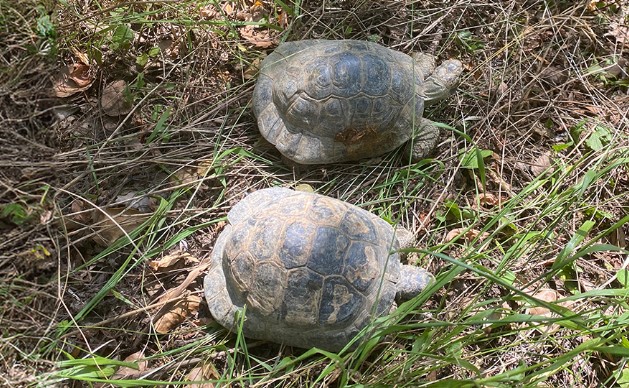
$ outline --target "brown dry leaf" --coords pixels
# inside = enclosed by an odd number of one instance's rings
[[[127,207],[146,213],[151,212],[157,209],[158,205],[158,201],[156,198],[146,195],[139,194],[133,191],[127,193],[116,197],[116,202]]]
[[[530,169],[534,176],[538,176],[547,170],[551,165],[550,153],[546,152],[538,157],[531,165]]]
[[[174,174],[170,175],[171,181],[176,184],[191,185],[199,181],[199,177],[198,168],[194,167],[185,167],[176,171]]]
[[[82,63],[77,63],[65,67],[53,78],[53,91],[55,96],[63,98],[64,97],[68,97],[85,90],[89,89],[94,81],[89,72],[90,68],[89,66]]]
[[[167,303],[176,299],[182,295],[187,291],[187,287],[198,278],[203,275],[204,271],[208,268],[210,264],[209,260],[199,263],[196,267],[192,268],[190,272],[184,281],[178,286],[169,290],[159,297],[156,303],[160,304],[163,303]],[[161,315],[161,313],[158,313],[157,316]]]
[[[192,369],[185,379],[187,381],[195,381],[214,380],[218,380],[220,376],[214,365],[210,363],[205,363],[193,369]],[[205,383],[201,383],[188,385],[189,387],[198,388],[213,388],[216,384],[209,382]]]
[[[213,168],[214,164],[212,160],[205,160],[201,162],[197,168],[197,175],[200,177],[206,177],[211,169]]]
[[[161,314],[154,319],[154,326],[157,333],[162,334],[166,334],[170,332],[180,325],[187,317],[197,313],[201,300],[200,296],[192,295],[186,295],[186,296],[168,307],[167,309],[162,309]]]
[[[261,61],[264,57],[264,55],[253,60],[249,66],[245,69],[243,73],[243,77],[247,80],[254,79],[257,74],[259,70]]]
[[[539,75],[542,80],[550,84],[555,86],[564,84],[568,78],[568,76],[566,72],[559,68],[554,66],[548,66],[541,70]]]
[[[181,323],[187,316],[197,312],[201,299],[197,296],[191,296],[187,289],[189,285],[203,275],[210,264],[208,260],[200,263],[190,271],[185,280],[178,286],[167,291],[157,299],[156,304],[165,304],[155,316],[153,320],[157,332],[161,334],[167,333]]]
[[[230,16],[234,14],[235,12],[235,10],[231,2],[225,2],[221,7],[227,16]]]
[[[499,202],[499,198],[495,195],[491,193],[481,193],[478,197],[478,203],[482,206],[488,207],[492,207],[498,204]]]
[[[534,130],[532,131],[542,138],[548,139],[552,139],[556,136],[555,131],[550,127],[549,127],[538,121],[535,121],[530,129]]]
[[[504,95],[509,91],[509,86],[504,82],[502,82],[495,88],[496,94],[499,98],[500,97]]]
[[[602,7],[606,6],[604,1],[600,0],[590,0],[587,5],[588,12],[589,11],[595,13]]]
[[[552,289],[541,289],[533,295],[536,298],[550,303],[554,302],[563,297],[556,291]],[[528,314],[544,317],[552,317],[557,315],[552,313],[549,309],[539,306],[526,308],[525,312]],[[548,333],[554,332],[560,329],[559,325],[555,323],[549,324],[545,323],[541,323],[536,326],[537,331]],[[574,303],[573,301],[567,301],[565,302],[558,303],[558,305],[569,309]]]
[[[126,379],[130,377],[134,377],[146,371],[148,364],[148,362],[144,359],[144,355],[142,351],[139,351],[128,356],[123,360],[126,362],[137,362],[138,369],[134,369],[129,367],[124,366],[119,368],[116,372],[111,378],[117,380]]]
[[[47,211],[42,212],[40,216],[40,223],[43,225],[49,222],[52,218],[53,213],[49,210],[45,210]]]
[[[270,48],[276,44],[275,40],[270,36],[269,30],[256,30],[253,25],[248,25],[239,29],[241,37],[258,48]]]
[[[464,241],[469,242],[473,240],[478,237],[480,241],[482,241],[489,236],[489,232],[482,232],[482,234],[479,230],[473,229],[468,230],[465,228],[457,228],[448,232],[445,238],[445,242],[450,242],[455,238],[459,236],[463,235]]]
[[[77,199],[71,203],[70,209],[70,213],[64,218],[62,220],[64,227],[70,230],[76,230],[93,224],[93,218],[95,211],[93,208],[87,206],[85,202],[81,200]]]
[[[191,185],[196,183],[202,178],[206,177],[213,166],[212,160],[205,160],[200,163],[197,167],[191,166],[185,167],[178,170],[173,174],[170,177],[173,182],[177,184]]]
[[[203,369],[200,367],[196,367],[190,371],[190,373],[186,376],[185,381],[202,381],[206,380],[203,374]],[[215,384],[209,382],[207,383],[195,383],[187,385],[188,387],[195,388],[214,388]]]
[[[213,19],[218,16],[219,16],[219,12],[218,12],[213,4],[211,5],[204,6],[199,9],[200,16],[205,19]]]
[[[263,3],[259,0],[255,0],[253,5],[251,7],[251,20],[256,22],[260,21],[266,17],[268,13],[264,7]]]
[[[277,22],[276,24],[284,29],[285,29],[288,27],[289,23],[289,16],[287,13],[283,12],[279,12],[277,16]]]
[[[541,289],[536,293],[532,296],[543,301],[548,302],[554,302],[560,297],[557,291],[550,289]],[[527,314],[543,316],[550,316],[551,314],[550,310],[544,307],[537,306],[535,307],[527,308],[526,310]]]
[[[102,245],[109,246],[119,238],[133,230],[144,222],[150,217],[150,213],[142,213],[134,209],[124,208],[109,208],[107,209],[100,209],[93,213],[93,227],[95,234],[92,238],[95,242]]]
[[[93,209],[89,210],[86,209],[86,206],[84,201],[76,199],[71,204],[70,208],[71,212],[66,219],[63,220],[65,227],[69,230],[75,230],[85,226],[91,224],[92,220]]]
[[[603,36],[613,36],[617,42],[624,46],[629,47],[629,26],[621,24],[617,22],[610,22],[610,31]]]
[[[148,263],[149,267],[155,271],[172,270],[174,266],[178,264],[182,264],[187,265],[191,263],[199,263],[199,259],[193,256],[186,252],[179,251],[174,253],[169,254],[158,260],[153,260]]]
[[[486,170],[487,175],[491,178],[492,181],[499,185],[500,189],[501,190],[507,193],[509,196],[514,197],[515,193],[511,185],[503,179],[502,175],[497,173],[493,168],[490,168]]]
[[[89,66],[90,63],[89,58],[86,53],[84,53],[78,50],[77,48],[73,47],[71,49],[72,52],[79,61],[85,65]]]
[[[109,116],[117,116],[126,114],[130,112],[132,107],[131,103],[125,94],[125,91],[127,87],[127,83],[123,80],[118,80],[107,85],[103,91],[101,98],[101,105],[105,114]]]

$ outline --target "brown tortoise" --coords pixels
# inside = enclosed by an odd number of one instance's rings
[[[306,40],[280,44],[262,63],[259,78],[254,89],[252,105],[262,135],[287,158],[300,164],[321,164],[355,160],[372,157],[388,152],[409,141],[412,161],[416,161],[425,157],[435,148],[439,135],[439,128],[423,117],[424,105],[446,97],[458,82],[463,66],[458,60],[448,60],[435,68],[434,56],[418,53],[410,56],[370,42],[353,40]]]
[[[385,315],[394,308],[396,299],[409,299],[422,291],[433,277],[420,267],[401,264],[397,250],[400,244],[392,226],[373,214],[348,203],[318,194],[302,192],[277,187],[260,190],[249,194],[228,213],[228,224],[217,239],[212,255],[212,264],[204,283],[205,294],[211,314],[224,327],[235,331],[239,323],[236,313],[245,310],[243,332],[244,336],[305,348],[315,347],[333,351],[340,350],[375,317]]]

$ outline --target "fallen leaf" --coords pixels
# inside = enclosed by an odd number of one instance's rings
[[[93,214],[94,209],[88,209],[84,201],[77,199],[71,203],[70,208],[71,213],[66,216],[68,217],[63,219],[64,225],[68,230],[76,230],[88,226],[92,224],[92,220]]]
[[[225,2],[222,6],[223,11],[224,11],[227,16],[233,15],[235,12],[235,10],[233,6],[230,2]]]
[[[530,172],[534,176],[538,176],[549,170],[552,171],[551,162],[550,152],[546,152],[535,159],[536,160],[525,162],[517,162],[516,167],[524,172]]]
[[[555,138],[556,134],[554,130],[553,130],[551,126],[548,126],[538,121],[536,121],[532,124],[531,128],[533,132],[542,138],[549,139]]]
[[[551,165],[550,153],[546,152],[538,157],[531,165],[530,169],[534,176],[539,176],[544,172],[548,170]]]
[[[52,218],[52,211],[48,210],[45,211],[40,214],[40,223],[43,225],[49,222]]]
[[[478,197],[478,203],[482,206],[488,207],[492,207],[498,204],[499,202],[499,198],[495,195],[491,193],[481,193]]]
[[[509,86],[504,82],[500,82],[500,83],[495,89],[496,94],[499,98],[500,97],[506,94],[509,90]]]
[[[243,75],[244,79],[249,80],[255,78],[255,77],[258,73],[260,67],[260,63],[264,57],[264,55],[253,60],[249,66],[244,70]]]
[[[124,194],[116,197],[116,202],[127,207],[143,212],[147,213],[153,211],[157,208],[157,199],[146,195],[139,194],[133,191]]]
[[[470,242],[478,237],[480,241],[482,241],[489,236],[489,232],[482,232],[482,234],[479,230],[473,229],[461,228],[457,228],[448,232],[445,238],[445,242],[449,242],[456,238],[456,237],[463,236],[463,241]]]
[[[539,75],[542,80],[550,84],[555,86],[564,84],[568,78],[566,72],[559,68],[552,66],[548,66],[541,70],[540,75]]]
[[[160,334],[165,334],[169,333],[177,327],[188,317],[197,313],[201,300],[200,296],[192,295],[187,295],[173,304],[163,308],[154,320],[155,331]]]
[[[188,265],[191,263],[199,263],[199,259],[186,252],[179,251],[174,253],[169,254],[158,260],[153,260],[148,263],[149,267],[155,271],[172,270],[177,264],[181,264]]]
[[[85,65],[89,66],[90,63],[89,58],[87,54],[78,50],[77,48],[73,47],[71,49],[72,52],[79,61]]]
[[[81,63],[77,63],[64,67],[53,79],[53,91],[55,96],[63,98],[68,97],[80,92],[88,89],[92,84],[94,80],[91,77],[89,72],[90,68],[88,65]]]
[[[612,22],[608,25],[610,26],[610,31],[603,36],[613,36],[619,44],[629,47],[629,26],[616,22]]]
[[[289,23],[289,17],[287,13],[283,12],[279,12],[277,15],[277,22],[276,24],[284,29],[288,27]]]
[[[174,174],[170,175],[172,183],[187,185],[191,185],[199,181],[199,176],[197,168],[193,167],[185,167],[178,169]]]
[[[253,45],[258,48],[269,48],[277,44],[274,39],[270,36],[269,30],[260,30],[256,29],[254,25],[248,25],[243,27],[239,28],[239,32],[242,38],[243,38]]]
[[[109,116],[118,116],[126,114],[130,112],[132,107],[132,104],[125,91],[127,87],[127,83],[123,80],[117,80],[107,85],[103,91],[101,98],[101,106],[105,114]]]
[[[587,6],[588,11],[596,13],[594,12],[596,12],[600,9],[599,8],[606,6],[605,5],[604,1],[598,0],[589,0]]]
[[[532,295],[536,298],[549,303],[555,302],[563,297],[560,293],[553,289],[543,288]],[[556,317],[557,315],[549,310],[548,308],[540,306],[536,306],[530,307],[524,311],[528,314],[543,317]],[[544,333],[550,333],[555,332],[561,328],[557,323],[539,323],[535,325],[535,329]],[[556,304],[565,308],[570,308],[574,303],[574,301],[564,301]]]
[[[144,355],[142,351],[139,351],[128,356],[123,360],[126,362],[137,362],[138,368],[136,369],[124,366],[120,367],[116,372],[111,378],[117,380],[126,379],[130,377],[134,377],[146,371],[148,364],[147,360],[144,359]]]
[[[190,272],[184,281],[178,286],[167,291],[157,299],[156,304],[165,304],[155,316],[153,320],[157,332],[161,334],[167,333],[181,323],[187,316],[197,312],[200,302],[200,298],[189,294],[187,287],[205,273],[210,264],[207,260],[195,266]]]
[[[189,166],[181,168],[171,175],[171,179],[174,183],[181,184],[193,184],[198,182],[201,178],[206,178],[214,166],[213,160],[205,160],[200,162],[199,166]]]
[[[560,297],[557,291],[550,289],[541,289],[532,296],[536,298],[546,302],[554,302]],[[545,307],[535,306],[536,307],[527,308],[526,310],[527,314],[543,316],[550,316],[551,314],[550,310]]]
[[[211,5],[205,6],[204,6],[199,9],[200,16],[205,19],[213,19],[218,16],[219,16],[219,12],[216,9],[214,4]]]
[[[266,17],[268,13],[264,7],[262,2],[258,0],[255,0],[253,5],[251,7],[251,20],[255,22],[258,22],[266,18]]]
[[[193,369],[189,372],[185,379],[187,381],[195,381],[214,380],[218,380],[220,376],[214,365],[210,363],[205,363]],[[215,387],[215,383],[207,382],[205,383],[199,383],[187,385],[190,387],[195,388],[211,388]]]
[[[107,208],[94,211],[93,216],[93,223],[92,228],[95,233],[91,238],[97,243],[106,246],[113,244],[117,239],[127,234],[146,221],[150,217],[150,213],[143,213],[131,208],[124,208]]]

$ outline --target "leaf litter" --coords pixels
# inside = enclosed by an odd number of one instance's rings
[[[162,257],[132,256],[135,265],[114,288],[116,298],[105,298],[79,323],[81,331],[65,338],[63,351],[76,357],[85,357],[85,348],[120,357],[146,347],[148,358],[157,355],[156,364],[172,362],[172,343],[185,344],[208,334],[202,324],[203,303],[200,282],[218,226],[214,224],[245,192],[270,185],[306,186],[399,217],[419,235],[418,247],[441,247],[443,242],[458,237],[462,243],[443,252],[455,258],[465,250],[460,246],[484,239],[477,263],[495,269],[508,249],[518,245],[502,239],[500,249],[487,249],[487,242],[495,242],[475,222],[485,222],[485,214],[500,210],[533,178],[553,174],[551,163],[594,157],[583,150],[607,150],[612,140],[620,151],[626,143],[615,135],[622,129],[627,105],[623,87],[592,75],[583,78],[583,69],[600,56],[614,57],[627,44],[619,14],[611,9],[612,2],[590,2],[590,12],[609,22],[582,28],[586,19],[578,5],[555,4],[547,7],[538,1],[525,6],[503,2],[473,6],[473,13],[466,3],[430,3],[439,12],[418,13],[400,2],[341,2],[329,7],[305,2],[295,18],[278,5],[285,2],[223,1],[199,9],[194,7],[200,20],[219,22],[206,29],[203,23],[188,29],[163,21],[171,20],[175,9],[164,10],[155,20],[114,29],[119,32],[120,47],[92,47],[91,53],[73,57],[47,73],[66,73],[56,87],[33,82],[45,76],[38,65],[24,73],[31,84],[9,97],[17,103],[7,106],[6,114],[17,129],[13,133],[28,139],[29,148],[10,142],[15,136],[0,137],[6,160],[2,159],[9,201],[25,195],[35,198],[28,208],[36,208],[39,201],[47,207],[36,213],[43,223],[24,233],[26,222],[19,226],[7,222],[7,251],[18,243],[20,235],[32,236],[44,249],[30,247],[40,260],[55,260],[48,270],[24,274],[13,268],[13,276],[25,278],[36,287],[48,274],[55,284],[60,275],[65,285],[59,290],[53,288],[44,291],[55,296],[58,290],[65,296],[68,310],[50,310],[52,302],[31,310],[50,316],[38,331],[39,339],[52,335],[45,329],[60,320],[69,320],[108,282],[129,251],[119,251],[84,270],[72,272],[103,250],[76,237],[108,246],[132,231],[154,214],[157,200],[164,201],[177,190],[188,190],[169,209],[145,248],[155,248],[154,241],[174,243]],[[373,40],[406,52],[418,49],[436,52],[440,57],[460,56],[470,74],[454,97],[434,111],[444,121],[471,136],[472,145],[451,132],[444,136],[436,157],[444,174],[433,174],[428,164],[427,181],[412,176],[406,183],[417,189],[410,204],[399,187],[386,191],[386,181],[402,169],[384,164],[390,159],[366,162],[372,169],[365,174],[362,166],[326,166],[300,174],[294,170],[276,167],[278,158],[272,147],[244,158],[232,153],[209,170],[199,167],[225,150],[250,152],[258,132],[247,107],[258,61],[283,38],[355,38]],[[584,213],[584,207],[596,203],[618,221],[627,205],[622,205],[622,189],[627,187],[626,169],[620,166],[593,197],[582,197],[578,207],[566,209],[566,221],[558,230],[543,230],[555,220],[542,218],[537,224],[535,208],[527,209],[510,221],[518,225],[512,238],[533,239],[547,232],[532,253],[524,253],[505,277],[518,285],[543,274],[544,263],[552,263],[552,253],[569,241],[572,223],[599,216]],[[524,342],[521,360],[499,350],[510,348],[516,336],[494,336],[491,351],[479,343],[459,346],[457,357],[475,362],[487,377],[535,361],[532,354],[547,354]],[[444,299],[428,301],[425,309],[450,323],[465,317],[484,280],[465,272],[443,291]],[[596,288],[623,268],[617,255],[591,255],[576,263],[582,280],[579,288]],[[49,131],[47,107],[34,91],[52,89],[67,105],[70,97],[77,116],[84,120],[62,133],[53,125]],[[582,119],[602,118],[610,122],[611,133],[596,130],[591,121],[583,135],[592,139],[557,151],[553,146],[570,144],[570,130]],[[65,24],[75,23],[90,32],[82,38],[89,41],[99,34],[100,10],[80,9],[87,20],[59,12]],[[464,227],[449,220],[444,224],[434,217],[446,198],[473,213]],[[149,138],[159,116],[158,106],[173,106],[172,137],[162,142]],[[433,381],[451,377],[474,378],[465,368],[444,364],[441,359],[430,360]],[[551,304],[569,294],[571,288],[562,279],[544,285],[549,293],[537,295],[534,288],[526,292]],[[352,375],[357,383],[377,383],[396,363],[364,363],[370,373]],[[90,101],[99,101],[102,110],[120,130],[112,138],[101,126],[101,116],[90,110]],[[248,349],[265,362],[292,350],[281,351],[271,345]],[[134,75],[134,90],[148,98],[137,105],[130,122],[120,122],[134,107],[128,89]],[[457,149],[481,150],[481,161],[476,156],[463,159],[467,172],[457,171]],[[288,376],[302,382],[318,370],[302,365]],[[57,224],[61,217],[70,227],[67,235],[52,229],[53,239],[41,230]],[[559,371],[550,384],[584,376],[581,371]],[[505,292],[494,284],[481,295],[501,301]],[[546,317],[536,306],[510,305],[510,309]],[[221,359],[211,366],[221,370],[206,375],[207,379],[225,375],[227,361]],[[215,225],[180,239],[177,234],[203,223]],[[466,45],[449,36],[451,31],[470,31]],[[184,378],[192,370],[166,371],[160,378]],[[38,159],[36,143],[53,149],[48,159]],[[627,66],[621,61],[608,68],[621,79]],[[196,184],[211,172],[218,182],[216,187]],[[422,264],[428,260],[434,273],[444,265],[433,258],[419,257]],[[567,349],[578,345],[577,338],[559,337]],[[153,96],[138,81],[161,86]],[[620,228],[615,238],[626,245],[626,227]],[[43,182],[55,192],[53,197],[41,195]],[[109,322],[105,331],[89,327],[94,322]],[[149,55],[152,46],[159,46],[165,57]],[[142,53],[148,55],[146,66],[135,66]],[[408,341],[392,338],[395,347],[408,345]],[[480,344],[484,357],[475,356],[473,347]],[[152,326],[161,336],[142,335]],[[28,343],[16,337],[16,345],[28,350]],[[476,334],[473,328],[460,334],[464,339]],[[91,87],[96,79],[104,86],[98,99],[99,88]],[[69,191],[85,200],[72,201]],[[525,23],[522,35],[513,27]],[[124,51],[124,38],[134,50]],[[15,369],[6,375],[17,382]],[[28,177],[11,169],[28,170]],[[149,194],[133,184],[151,188]],[[5,358],[16,358],[11,348]],[[329,376],[345,373],[336,368]],[[591,57],[579,56],[582,49]]]

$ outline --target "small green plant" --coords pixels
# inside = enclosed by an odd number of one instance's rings
[[[43,39],[45,43],[40,47],[40,50],[47,51],[52,56],[56,55],[57,49],[57,31],[55,26],[51,19],[50,13],[42,6],[37,7],[38,15],[36,25],[36,30],[38,35]]]
[[[600,151],[607,147],[613,139],[613,133],[611,129],[603,125],[597,124],[594,127],[590,132],[586,130],[590,127],[587,125],[588,120],[583,120],[569,130],[571,139],[568,143],[559,143],[552,146],[555,151],[561,151],[579,143],[580,139],[585,136],[584,145],[592,151]]]
[[[485,43],[480,39],[473,34],[468,30],[463,30],[456,35],[457,41],[465,50],[471,53],[477,52],[481,50],[485,47]]]
[[[477,169],[484,168],[484,159],[492,155],[493,152],[490,150],[484,150],[473,147],[467,150],[461,150],[459,153],[459,158],[461,162],[461,167],[468,169]]]
[[[10,204],[0,205],[0,220],[5,220],[13,224],[17,225],[21,225],[28,221],[31,217],[31,215],[27,209],[23,205],[16,203],[8,203]]]
[[[608,145],[612,139],[612,131],[608,128],[597,124],[592,132],[585,141],[585,145],[593,151],[600,151]]]
[[[114,27],[110,40],[110,48],[115,51],[124,51],[129,49],[135,37],[134,31],[126,24],[122,24]]]
[[[145,67],[148,62],[150,59],[158,57],[161,51],[159,47],[152,47],[147,51],[139,55],[136,59],[136,64],[141,67]]]
[[[153,110],[151,117],[156,123],[154,128],[152,132],[147,139],[147,143],[151,143],[157,140],[164,143],[168,142],[170,138],[169,127],[167,123],[171,115],[172,111],[171,107],[165,107],[161,105],[156,105]]]
[[[598,63],[598,61],[586,69],[586,74],[594,77],[606,85],[611,87],[616,86],[626,87],[629,86],[629,78],[622,76],[623,72],[625,75],[627,70],[623,70],[623,63],[619,57],[613,56],[604,59]]]

